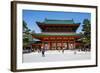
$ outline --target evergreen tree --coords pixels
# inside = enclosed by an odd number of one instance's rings
[[[31,38],[30,34],[31,35],[30,31],[32,31],[27,27],[27,23],[23,20],[23,46],[28,46],[30,43],[30,36]]]
[[[83,42],[86,46],[87,44],[90,49],[91,41],[91,27],[90,20],[86,19],[84,19],[83,24],[83,30],[82,28],[83,33],[82,40],[83,38]]]

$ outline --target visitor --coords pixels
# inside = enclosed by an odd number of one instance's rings
[[[45,57],[45,48],[41,47],[42,55],[42,57]]]
[[[64,53],[65,48],[63,46],[62,50],[62,53]]]
[[[77,54],[76,50],[74,50],[74,54]]]

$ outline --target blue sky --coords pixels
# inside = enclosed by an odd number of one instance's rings
[[[82,25],[84,19],[88,19],[91,20],[91,14],[89,13],[84,13],[80,12],[82,13],[78,12],[63,12],[49,11],[43,11],[29,10],[23,10],[23,19],[27,24],[28,28],[35,31],[37,33],[41,33],[41,31],[37,24],[36,25],[36,21],[42,22],[46,19],[44,18],[50,19],[63,20],[72,20],[73,19],[75,23],[81,23],[79,28],[78,28],[76,32],[78,33],[81,32],[82,28],[83,23]]]

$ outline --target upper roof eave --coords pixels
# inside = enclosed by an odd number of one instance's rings
[[[80,34],[74,33],[66,33],[58,34],[52,33],[52,34],[40,33],[35,34],[37,33],[33,34],[33,35],[38,36],[82,36]]]
[[[52,23],[54,24],[49,24],[41,22],[35,22],[39,25],[80,25],[82,23],[78,23],[68,24],[64,24],[62,23],[63,24],[58,24]]]

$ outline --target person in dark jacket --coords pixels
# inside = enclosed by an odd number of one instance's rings
[[[45,48],[42,47],[41,49],[42,53],[42,57],[45,57]]]

